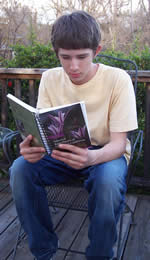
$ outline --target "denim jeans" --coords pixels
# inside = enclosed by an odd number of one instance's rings
[[[113,257],[113,246],[117,238],[116,225],[120,215],[123,209],[126,190],[126,181],[127,165],[126,160],[123,156],[115,160],[86,168],[81,170],[76,170],[68,166],[62,162],[56,160],[46,155],[41,160],[36,163],[30,163],[23,158],[22,156],[15,160],[10,170],[10,183],[19,219],[24,229],[28,236],[29,247],[33,255],[39,260],[49,260],[57,250],[58,239],[56,234],[54,231],[46,195],[45,186],[66,182],[73,178],[75,179],[81,176],[86,178],[84,184],[89,193],[88,208],[88,212],[90,221],[88,234],[90,242],[86,250],[86,258],[89,260],[103,260]]]

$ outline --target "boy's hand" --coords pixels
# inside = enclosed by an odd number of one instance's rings
[[[31,147],[31,142],[33,138],[32,135],[28,135],[20,145],[20,153],[24,158],[26,160],[32,163],[34,163],[38,161],[43,157],[43,153],[45,153],[45,149],[42,147]]]
[[[82,169],[89,166],[94,165],[95,157],[96,157],[95,150],[88,150],[88,148],[80,148],[76,146],[67,144],[61,144],[60,146],[59,144],[59,149],[67,150],[65,152],[60,150],[53,150],[51,156],[56,159],[62,161],[70,166],[75,169]],[[68,153],[67,151],[68,149]]]

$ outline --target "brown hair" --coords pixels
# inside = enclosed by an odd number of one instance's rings
[[[82,11],[76,11],[69,14],[67,14],[62,16],[57,19],[53,25],[52,30],[51,37],[51,41],[56,54],[58,54],[58,50],[59,48],[68,49],[78,49],[89,48],[93,50],[95,52],[99,44],[101,39],[101,35],[99,26],[94,17],[93,17],[86,12]]]

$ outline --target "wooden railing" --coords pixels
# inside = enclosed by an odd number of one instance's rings
[[[8,105],[6,95],[9,91],[10,86],[8,86],[8,80],[14,80],[14,86],[12,90],[11,88],[11,92],[20,99],[22,96],[22,85],[21,80],[28,80],[29,88],[28,92],[29,98],[29,103],[33,106],[35,106],[37,94],[37,89],[35,86],[35,82],[36,80],[40,80],[42,73],[47,69],[26,69],[12,68],[10,69],[0,68],[0,84],[1,102],[0,107],[1,115],[1,119],[0,121],[2,126],[6,126],[7,128],[8,109]],[[144,87],[146,92],[145,99],[145,127],[144,132],[145,130],[144,137],[145,135],[144,142],[144,162],[143,177],[141,178],[135,178],[135,184],[137,184],[143,186],[149,186],[150,188],[150,71],[138,71],[138,83],[140,82],[144,83]],[[134,71],[130,71],[130,73],[134,75]],[[142,86],[143,88],[143,83]]]

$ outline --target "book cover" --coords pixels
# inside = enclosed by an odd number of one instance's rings
[[[71,144],[77,145],[81,147],[86,147],[90,146],[90,140],[89,135],[84,117],[80,103],[76,104],[61,108],[51,111],[45,113],[39,114],[39,118],[40,124],[42,127],[47,140],[48,145],[51,149],[56,148],[57,148],[60,143]]]
[[[19,100],[19,99],[10,94],[7,95],[11,110],[15,120],[16,126],[20,133],[22,138],[23,139],[30,134],[33,136],[32,146],[43,146],[43,141],[41,140],[41,136],[38,128],[35,116],[35,108],[32,109],[32,107]]]
[[[54,107],[47,109],[42,109],[38,110],[28,105],[12,95],[9,94],[7,95],[12,112],[16,122],[16,125],[21,134],[23,138],[29,134],[33,135],[33,145],[38,146],[44,146],[48,154],[50,154],[52,149],[57,149],[60,143],[71,144],[76,145],[80,147],[89,147],[91,144],[90,139],[90,135],[88,127],[88,123],[86,111],[85,104],[84,102],[80,102],[62,106],[60,107]]]

